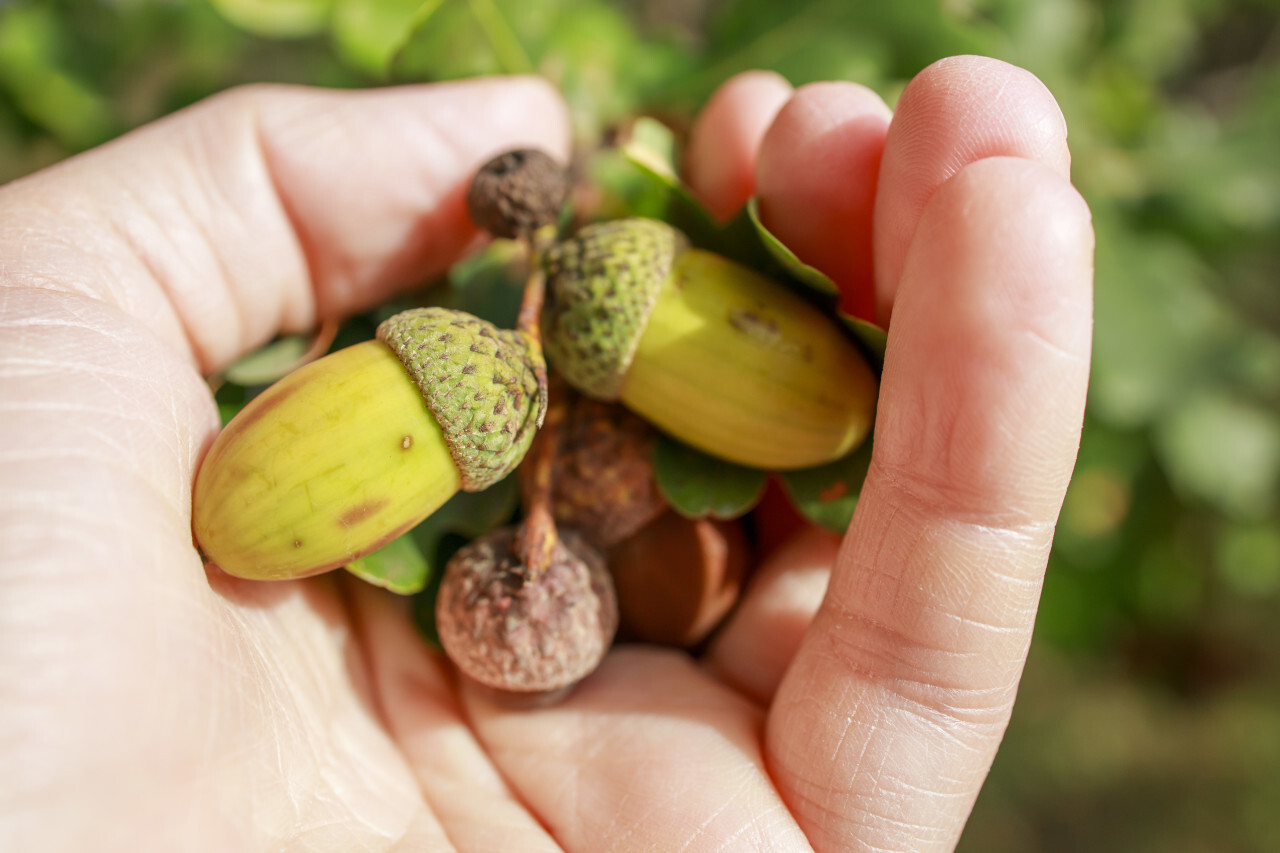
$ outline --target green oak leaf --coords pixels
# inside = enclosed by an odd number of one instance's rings
[[[213,7],[227,20],[238,27],[255,35],[271,38],[299,38],[312,35],[323,30],[328,22],[334,0],[210,0]]]
[[[763,495],[768,475],[766,471],[742,466],[713,457],[665,436],[660,436],[655,445],[653,458],[655,479],[662,494],[676,511],[689,518],[715,517],[721,519],[736,518],[751,510]]]
[[[793,251],[767,229],[760,218],[758,198],[752,197],[745,208],[747,217],[762,246],[790,278],[811,288],[822,295],[835,299],[839,298],[839,288],[826,274],[800,260]]]
[[[416,32],[424,25],[445,0],[337,0],[333,10],[331,29],[335,44],[343,59],[364,71],[383,78],[390,76],[397,57]]]
[[[367,582],[401,595],[408,595],[419,591],[426,585],[430,572],[429,565],[412,534],[404,534],[376,551],[351,561],[346,567],[348,571]]]
[[[517,478],[509,477],[481,492],[459,492],[417,526],[382,549],[352,562],[347,568],[362,579],[401,594],[413,594],[428,589],[443,569],[444,563],[439,556],[441,541],[454,535],[469,539],[477,537],[511,518],[518,502]]]
[[[748,219],[741,215],[722,225],[717,222],[680,181],[674,159],[675,144],[673,132],[655,119],[641,116],[633,123],[629,140],[621,147],[625,158],[638,170],[650,186],[644,197],[652,203],[654,198],[661,199],[660,218],[682,231],[696,247],[711,251],[767,273],[770,257],[761,245]]]
[[[292,335],[279,338],[243,356],[225,369],[223,376],[226,381],[245,386],[267,385],[283,377],[299,366],[311,345],[309,338],[301,335]]]
[[[428,293],[430,304],[462,311],[492,322],[503,328],[514,328],[517,319],[528,271],[527,252],[518,241],[497,239],[493,241],[482,251],[455,264],[449,271],[447,282]]]
[[[842,458],[821,466],[793,471],[781,472],[779,476],[792,503],[801,514],[811,522],[841,535],[848,529],[871,459],[872,443],[869,438],[862,445]]]
[[[512,475],[481,492],[459,492],[409,533],[428,563],[427,583],[415,596],[413,601],[414,621],[421,635],[432,644],[438,645],[434,621],[435,601],[444,570],[450,557],[461,545],[511,521],[519,505],[519,477]]]
[[[852,334],[856,342],[878,377],[882,371],[887,344],[887,331],[875,324],[857,317],[838,311],[838,317]]]

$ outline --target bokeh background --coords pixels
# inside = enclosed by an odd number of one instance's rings
[[[1092,207],[1098,232],[1095,354],[1086,430],[1051,561],[1030,662],[1009,732],[962,842],[963,851],[1280,851],[1280,1],[1253,0],[426,0],[0,0],[0,182],[13,179],[227,87],[256,80],[353,87],[532,70],[554,79],[570,99],[581,138],[596,139],[629,115],[654,114],[680,128],[720,82],[739,70],[771,67],[796,84],[823,79],[856,79],[894,102],[907,80],[931,61],[955,53],[982,53],[1025,66],[1053,89],[1069,121],[1075,180]]]

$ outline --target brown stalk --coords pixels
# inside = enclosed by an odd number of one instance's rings
[[[540,400],[539,415],[539,431],[520,469],[525,513],[516,536],[516,545],[521,563],[525,566],[530,578],[538,577],[549,565],[558,537],[552,509],[552,475],[559,437],[560,427],[565,415],[563,401],[550,401],[545,362],[539,357],[536,361]],[[542,253],[554,242],[555,226],[545,226],[527,237],[531,268],[526,283],[517,321],[517,330],[526,336],[530,346],[540,356],[542,351],[540,320],[546,292],[546,278],[541,261]]]

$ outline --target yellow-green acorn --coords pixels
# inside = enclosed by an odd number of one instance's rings
[[[253,399],[216,438],[196,477],[193,500],[193,528],[198,545],[209,559],[230,574],[253,579],[291,579],[334,569],[376,549],[415,526],[460,489],[477,492],[500,480],[519,464],[536,431],[544,404],[545,370],[540,351],[519,332],[500,329],[488,322],[458,311],[424,307],[399,314],[379,325],[376,339],[335,352],[288,375]]]
[[[545,348],[553,365],[576,388],[597,399],[618,400],[672,436],[707,453],[744,465],[773,470],[805,468],[841,458],[864,440],[872,422],[877,394],[877,379],[855,346],[826,314],[780,284],[721,256],[693,248],[679,231],[654,219],[623,219],[589,226],[547,252],[544,259],[548,297],[542,322]]]

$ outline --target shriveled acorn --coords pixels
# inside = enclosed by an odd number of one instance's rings
[[[513,238],[530,235],[539,229],[555,223],[563,207],[570,188],[568,171],[548,154],[538,149],[515,149],[501,153],[484,164],[472,179],[467,196],[468,212],[474,223],[497,237]]]
[[[608,651],[618,624],[618,610],[612,582],[602,556],[568,530],[554,542],[548,564],[534,571],[518,557],[516,528],[500,528],[464,546],[448,562],[436,602],[436,627],[445,652],[458,668],[471,679],[490,688],[516,694],[550,693],[572,686],[594,670]]]
[[[588,398],[561,384],[560,388],[570,399],[555,457],[552,481],[552,507],[556,522],[573,528],[598,548],[607,549],[630,536],[662,513],[667,506],[654,478],[652,456],[657,433],[651,425],[622,406]]]
[[[418,524],[460,489],[479,492],[517,467],[536,432],[541,411],[539,377],[546,371],[538,352],[522,336],[460,311],[425,307],[404,312],[381,323],[375,339],[335,352],[286,376],[251,401],[216,438],[197,474],[193,498],[193,530],[203,554],[229,574],[255,579],[288,579],[335,569],[378,548]]]
[[[780,284],[721,256],[691,247],[682,233],[660,221],[636,218],[593,224],[545,254],[548,296],[543,318],[544,346],[554,366],[576,388],[597,399],[619,401],[674,437],[707,453],[744,465],[774,470],[806,468],[842,457],[867,437],[878,393],[876,379],[858,350],[827,315]]]

